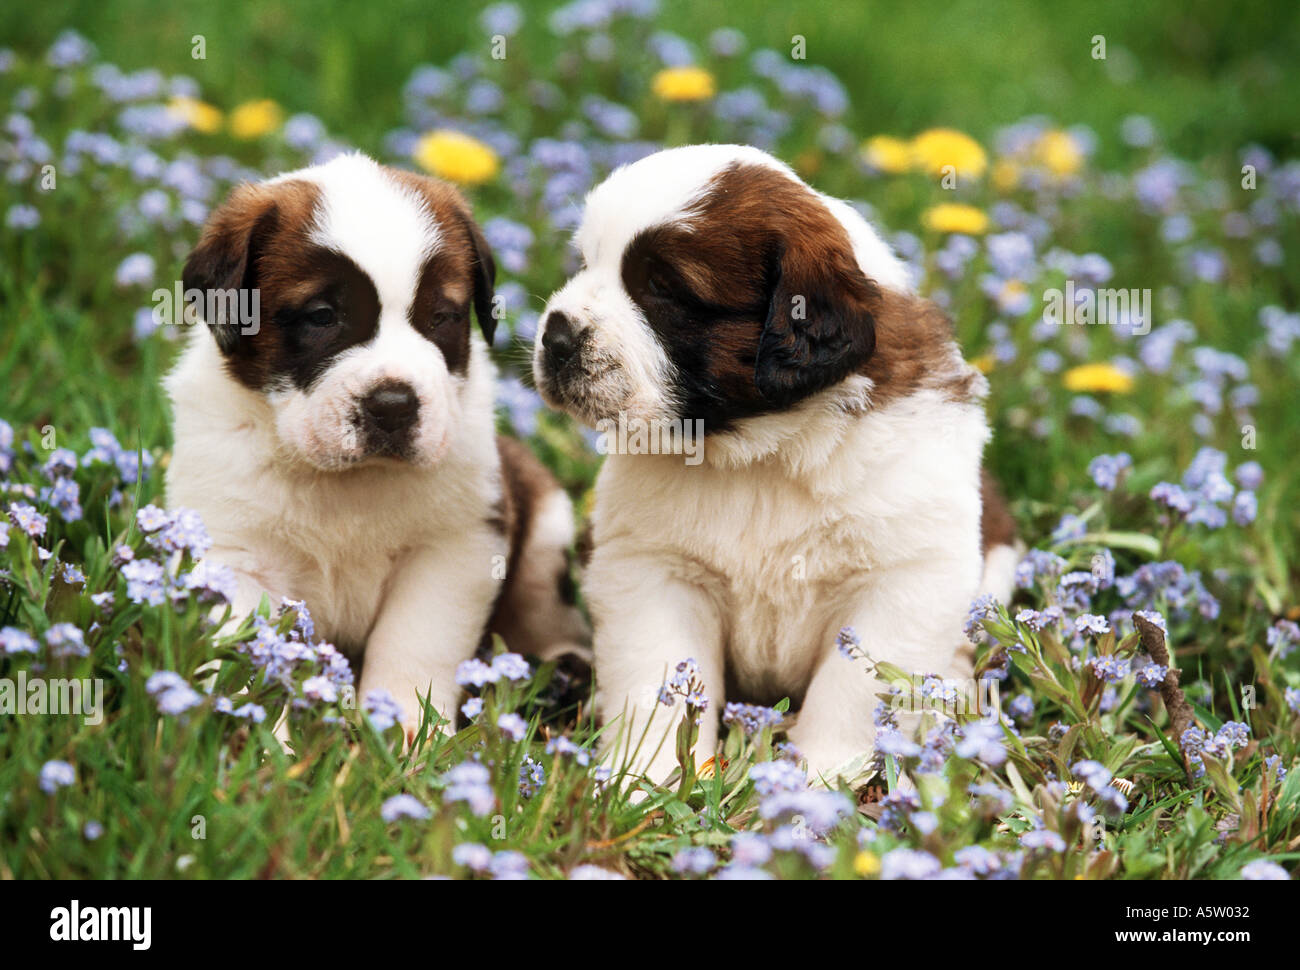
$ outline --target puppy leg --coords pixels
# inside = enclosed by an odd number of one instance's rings
[[[981,549],[983,553],[983,566],[978,595],[989,594],[1006,605],[1014,591],[1015,570],[1024,554],[1025,546],[1017,537],[1016,524],[998,484],[986,467],[981,472]]]
[[[988,594],[1006,606],[1014,592],[1014,575],[1016,567],[1025,554],[1024,544],[1017,541],[1013,544],[999,544],[987,550],[985,554],[982,577],[975,598]],[[952,661],[943,673],[943,678],[951,680],[968,680],[974,675],[975,645],[964,637],[956,651]]]
[[[965,562],[935,560],[890,568],[862,593],[849,621],[861,639],[861,648],[871,660],[893,663],[907,673],[940,673],[951,663],[956,645],[963,640],[962,626],[969,598],[944,592],[965,589],[974,591],[977,577]],[[850,766],[870,751],[876,734],[873,718],[877,697],[887,686],[869,674],[863,662],[845,659],[833,645],[828,645],[810,684],[790,739],[807,759],[810,778],[854,780]]]
[[[205,562],[227,565],[235,575],[236,583],[235,596],[231,604],[231,616],[221,631],[222,635],[232,633],[258,607],[264,594],[269,596],[273,611],[278,607],[282,599],[291,595],[291,583],[287,574],[270,574],[258,561],[257,555],[249,551],[218,547],[211,549],[205,557]],[[218,618],[225,607],[213,611]],[[262,562],[271,561],[270,556],[262,558]]]
[[[681,661],[693,659],[698,663],[708,705],[702,720],[696,750],[697,760],[707,759],[716,749],[719,711],[724,697],[723,647],[721,625],[717,610],[702,589],[677,579],[655,561],[641,557],[602,557],[599,546],[586,585],[594,619],[598,710],[605,726],[604,746],[613,755],[609,765],[616,773],[626,767],[632,774],[644,774],[656,783],[664,781],[676,768],[675,737],[685,706],[680,697],[671,708],[658,703],[659,691]]]
[[[455,667],[475,653],[498,590],[491,568],[492,554],[500,554],[504,544],[499,536],[477,533],[439,547],[415,549],[398,565],[366,646],[361,682],[361,697],[373,690],[385,689],[403,708],[408,736],[419,726],[421,698],[427,694],[436,712],[453,722],[460,688],[455,681]]]
[[[986,467],[981,472],[981,547],[983,551],[983,569],[976,597],[988,594],[1004,605],[1008,604],[1014,592],[1015,569],[1025,552],[1024,544],[1017,539],[1015,522],[997,483]],[[963,639],[950,665],[943,673],[945,679],[968,679],[973,676],[975,649],[969,640]]]

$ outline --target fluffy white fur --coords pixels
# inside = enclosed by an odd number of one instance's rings
[[[505,537],[485,525],[500,487],[493,431],[491,365],[480,342],[475,341],[470,380],[460,389],[461,419],[440,462],[429,468],[387,463],[331,472],[285,458],[272,407],[264,398],[229,379],[211,337],[198,330],[167,383],[175,414],[175,448],[168,470],[168,503],[198,509],[216,542],[207,559],[232,567],[240,581],[233,616],[247,616],[267,591],[275,604],[282,596],[307,601],[320,636],[345,644],[367,644],[361,692],[386,688],[413,718],[417,695],[433,687],[432,704],[450,716],[459,692],[454,682],[454,666],[474,653],[498,591],[493,558],[507,554]]]
[[[881,685],[832,646],[840,627],[852,625],[869,655],[914,671],[945,672],[964,640],[962,620],[981,580],[979,468],[989,430],[980,404],[961,404],[928,390],[873,409],[871,380],[855,375],[786,411],[745,420],[735,431],[706,438],[703,465],[687,466],[679,456],[611,454],[597,481],[593,515],[594,550],[583,585],[594,623],[600,711],[620,732],[624,751],[642,744],[633,766],[660,780],[674,768],[672,732],[682,711],[655,704],[658,687],[679,660],[694,658],[700,665],[710,703],[697,751],[712,754],[724,695],[724,665],[745,689],[768,695],[807,693],[791,737],[816,776],[848,775],[874,742],[872,714]],[[739,159],[795,174],[755,148],[701,145],[662,152],[618,171],[591,193],[575,240],[586,265],[552,298],[547,310],[561,309],[618,363],[618,369],[588,390],[594,414],[622,411],[650,419],[667,411],[667,361],[620,281],[622,250],[640,229],[674,219],[720,169]],[[821,197],[848,232],[864,274],[888,289],[907,289],[906,270],[868,223],[846,204]],[[1015,557],[1002,557],[985,582],[1006,596]],[[954,346],[951,365],[955,373],[968,369]]]

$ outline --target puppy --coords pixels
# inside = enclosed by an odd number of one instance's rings
[[[697,660],[710,704],[700,734],[701,758],[712,753],[724,700],[774,702],[787,695],[802,708],[790,735],[814,774],[830,780],[871,749],[878,683],[834,649],[838,630],[851,625],[868,655],[916,672],[970,671],[962,623],[980,587],[1007,598],[1015,565],[1011,519],[981,479],[981,454],[989,433],[982,406],[987,382],[963,360],[944,315],[912,292],[902,264],[855,209],[810,189],[787,167],[754,147],[707,145],[666,150],[620,169],[590,193],[575,241],[582,268],[548,303],[534,350],[535,381],[546,402],[607,433],[615,426],[660,429],[660,440],[677,441],[703,430],[702,460],[693,465],[680,454],[609,454],[598,477],[592,519],[593,547],[583,586],[594,624],[598,708],[606,722],[623,715],[623,742],[643,750],[635,764],[657,780],[672,772],[673,743],[658,744],[678,716],[654,702],[665,674],[686,657]]]
[[[484,340],[471,330],[471,308],[489,345],[493,335],[493,258],[462,197],[446,183],[379,165],[358,153],[238,189],[212,214],[182,273],[188,313],[205,318],[166,383],[174,411],[174,450],[167,474],[168,501],[200,511],[214,542],[208,558],[231,568],[239,580],[233,615],[246,616],[265,593],[307,602],[318,634],[362,664],[360,692],[386,688],[405,710],[408,732],[418,721],[423,694],[443,717],[455,720],[457,664],[473,655],[488,628],[503,635],[512,649],[546,659],[583,648],[583,621],[571,602],[562,602],[573,521],[568,497],[523,445],[494,434],[494,372]]]

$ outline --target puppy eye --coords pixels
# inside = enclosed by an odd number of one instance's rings
[[[458,311],[442,311],[433,313],[430,319],[430,325],[432,329],[440,329],[458,324],[463,318],[463,313]]]
[[[333,307],[325,303],[313,303],[308,306],[302,316],[303,321],[314,327],[328,327],[337,322],[337,315]]]
[[[657,299],[670,300],[675,297],[675,288],[669,272],[661,264],[655,263],[649,267],[646,277],[646,284],[649,294]]]

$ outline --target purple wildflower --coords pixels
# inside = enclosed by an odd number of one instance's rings
[[[475,872],[484,872],[488,870],[492,857],[492,852],[484,845],[477,843],[462,843],[454,847],[452,854],[453,863],[463,866]]]
[[[1121,659],[1112,655],[1092,657],[1090,661],[1094,676],[1108,683],[1118,683],[1128,676],[1130,672],[1130,662],[1126,659]]]
[[[385,801],[381,807],[381,818],[386,823],[391,823],[400,819],[425,820],[431,816],[430,809],[413,796],[405,792],[391,797]]]
[[[481,688],[490,683],[494,683],[502,677],[501,671],[475,658],[471,658],[459,664],[456,670],[456,683],[463,687],[476,687]]]
[[[1131,467],[1131,457],[1126,453],[1121,453],[1114,455],[1099,455],[1092,460],[1088,467],[1088,473],[1098,487],[1105,491],[1113,491],[1117,486],[1124,471]]]
[[[518,681],[527,679],[531,671],[530,667],[523,657],[516,653],[503,653],[493,657],[491,668],[500,676],[512,681]]]
[[[0,653],[11,655],[22,653],[38,653],[39,646],[38,641],[31,635],[14,627],[0,628]]]
[[[942,869],[942,865],[938,858],[926,851],[908,848],[896,848],[882,855],[880,876],[881,880],[924,880],[936,878]]]
[[[520,715],[513,713],[505,713],[498,718],[497,725],[506,737],[517,742],[523,739],[527,730],[527,723]]]
[[[490,785],[490,775],[486,767],[474,761],[468,761],[455,766],[443,775],[445,786],[444,799],[451,802],[460,801],[466,803],[472,813],[480,817],[488,814],[495,805],[496,797]]]
[[[404,713],[400,705],[387,690],[377,689],[368,692],[363,701],[363,707],[365,714],[377,731],[382,733],[391,727],[402,722],[404,718]]]
[[[1149,689],[1157,689],[1163,683],[1168,672],[1168,667],[1152,663],[1144,666],[1136,671],[1136,675],[1139,682]]]
[[[1059,853],[1065,851],[1066,845],[1059,833],[1046,829],[1036,829],[1021,836],[1020,843],[1026,849],[1039,849]]]
[[[89,656],[89,649],[85,643],[83,631],[72,623],[63,622],[52,625],[45,633],[45,641],[54,657],[66,657],[73,656],[82,657]]]
[[[700,846],[695,846],[679,850],[674,856],[672,862],[673,871],[683,874],[704,875],[709,873],[716,865],[717,861],[712,851],[706,847]]]
[[[40,770],[39,777],[39,786],[46,794],[53,795],[59,788],[71,786],[75,781],[75,769],[69,762],[61,760],[50,760],[45,763]]]
[[[1089,614],[1085,613],[1075,618],[1074,624],[1077,632],[1095,635],[1104,635],[1110,631],[1109,623],[1105,617],[1095,614]]]

